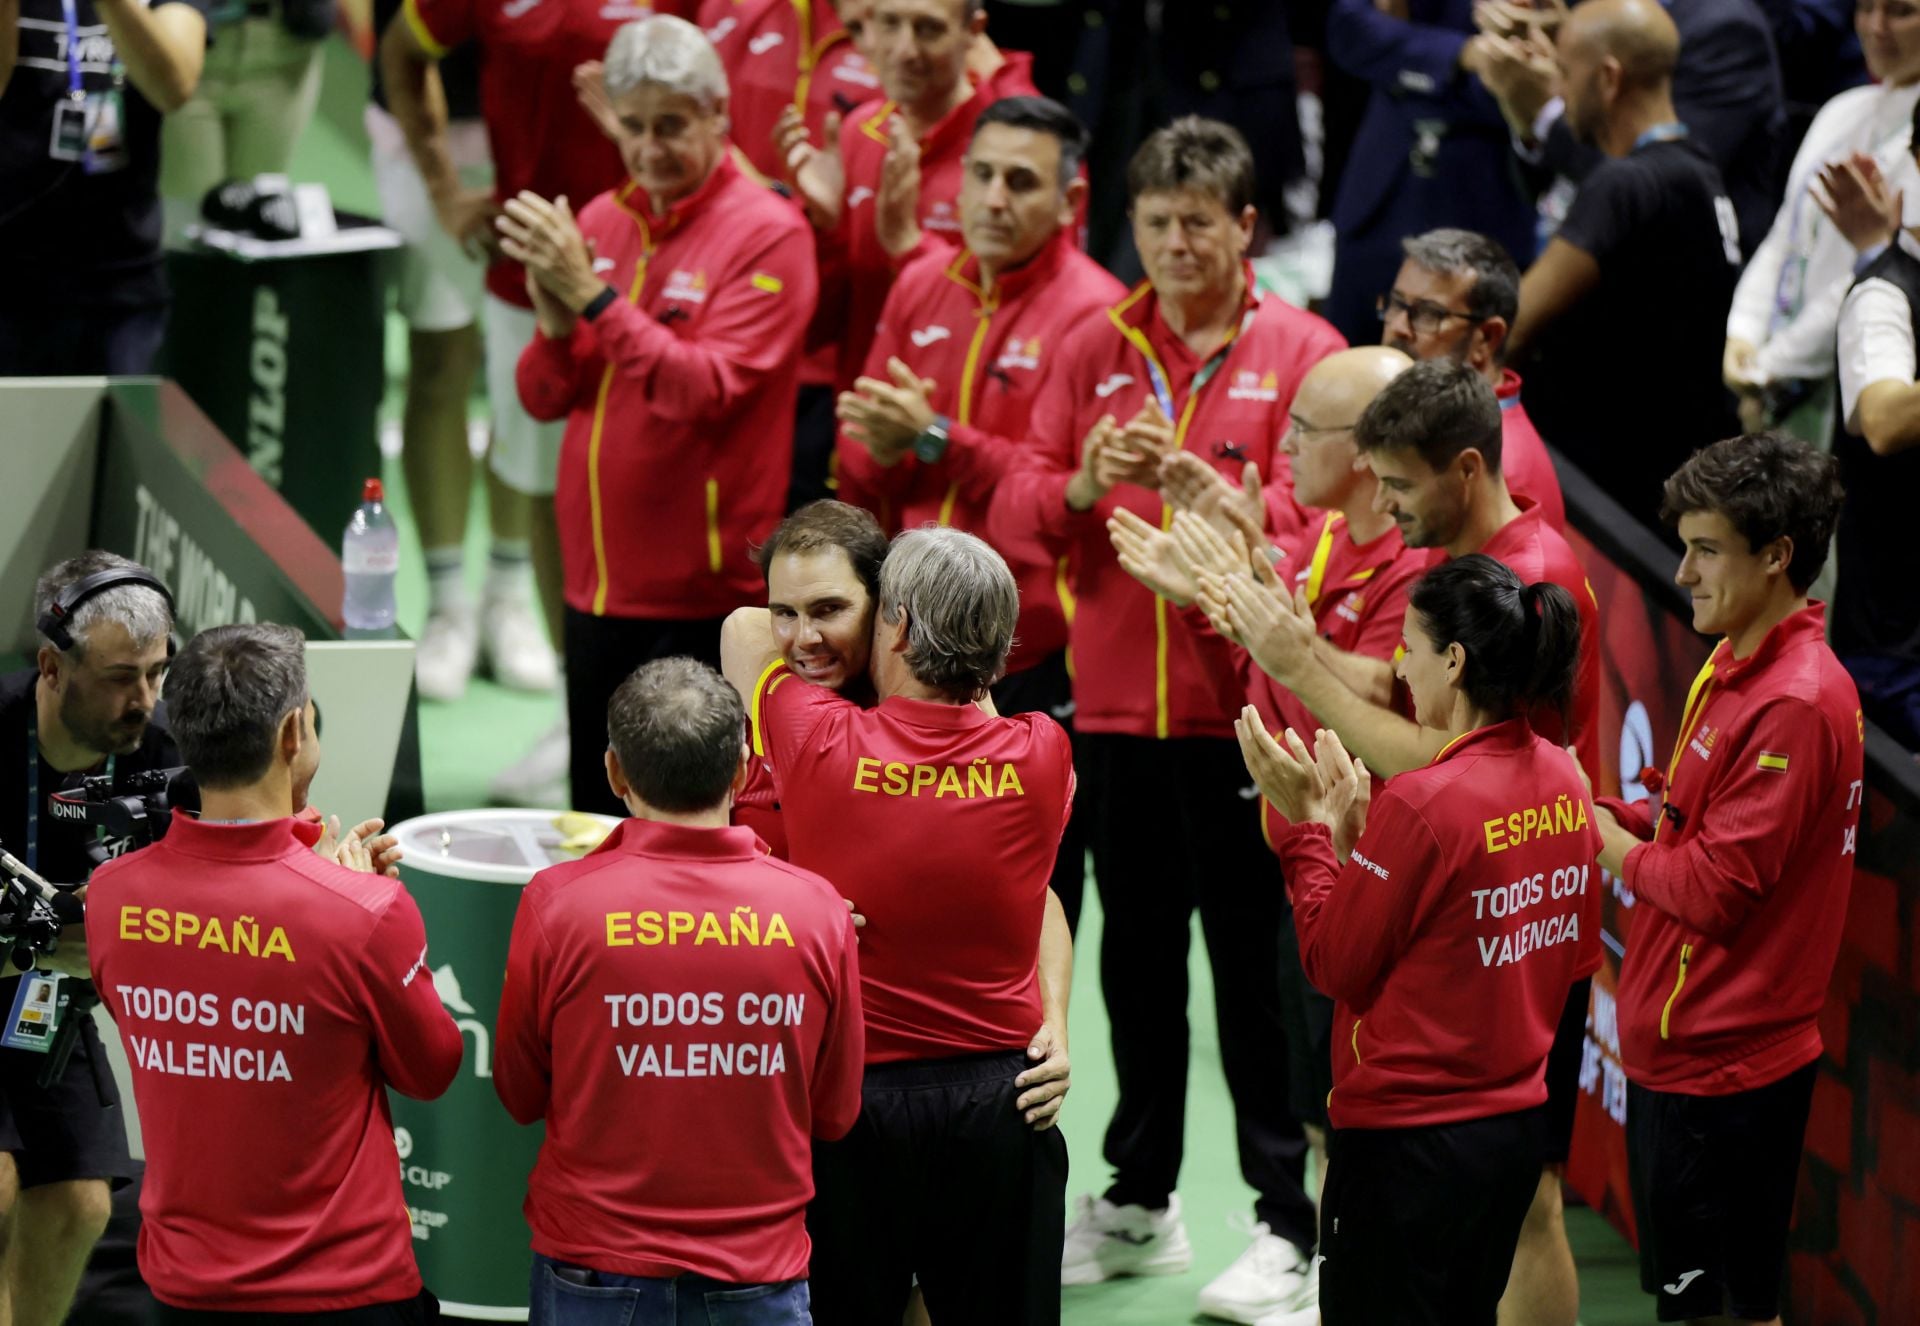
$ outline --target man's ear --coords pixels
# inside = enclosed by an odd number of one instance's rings
[[[1488,468],[1484,454],[1474,447],[1469,447],[1461,452],[1456,462],[1464,479],[1470,485],[1478,482]]]
[[[625,804],[631,789],[617,755],[610,745],[604,753],[604,765],[609,787],[616,799]]]
[[[1790,535],[1782,535],[1766,546],[1764,551],[1765,565],[1768,575],[1777,574],[1784,576],[1791,565],[1795,551],[1793,541]]]
[[[749,746],[744,740],[740,747],[738,760],[729,789],[729,796],[736,801],[747,786],[751,776],[751,754]]]
[[[1063,228],[1072,225],[1075,217],[1088,196],[1089,188],[1088,181],[1081,175],[1077,174],[1074,178],[1068,182],[1063,191],[1060,219]]]
[[[1502,352],[1511,327],[1504,318],[1492,317],[1482,321],[1476,329],[1487,355],[1487,362],[1497,364],[1501,361]]]
[[[49,644],[42,644],[37,651],[36,662],[40,679],[46,683],[50,689],[57,689],[61,679],[61,652]]]
[[[287,764],[293,764],[306,740],[305,727],[305,705],[289,711],[282,719],[277,736],[278,747]]]

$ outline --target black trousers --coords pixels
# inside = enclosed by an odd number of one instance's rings
[[[1458,1123],[1399,1129],[1335,1129],[1330,1132],[1328,1170],[1322,1208],[1320,1305],[1323,1326],[1493,1326],[1507,1284],[1520,1229],[1541,1177],[1547,1123],[1543,1108]]]
[[[57,299],[50,306],[0,307],[0,376],[139,375],[150,373],[165,335],[167,316],[166,304],[131,306],[62,306]]]
[[[1081,801],[1089,813],[1089,834],[1103,912],[1100,963],[1120,1096],[1105,1138],[1104,1155],[1116,1172],[1106,1197],[1114,1203],[1164,1207],[1177,1182],[1182,1158],[1190,1030],[1186,1012],[1191,915],[1198,910],[1211,965],[1222,1063],[1234,1108],[1241,1174],[1257,1193],[1256,1214],[1274,1233],[1310,1251],[1316,1236],[1315,1208],[1304,1188],[1305,1134],[1289,1108],[1286,1032],[1281,1007],[1279,942],[1285,900],[1273,860],[1260,835],[1256,802],[1243,794],[1251,783],[1235,741],[1217,738],[1155,739],[1082,732]]]
[[[836,393],[830,385],[801,385],[797,393],[789,489],[786,510],[790,513],[812,501],[835,496],[836,483],[833,479],[833,459],[837,433],[835,414]]]
[[[949,1059],[872,1065],[865,1071],[862,1112],[847,1138],[814,1146],[815,1197],[806,1216],[813,1247],[809,1276],[814,1320],[825,1326],[899,1326],[916,1273],[931,1317],[943,1326],[1057,1326],[1061,1316],[1059,1282],[1068,1151],[1058,1127],[1035,1133],[1015,1107],[1014,1078],[1029,1065],[1022,1050]]]
[[[992,690],[995,706],[1004,716],[1042,711],[1060,723],[1074,743],[1076,767],[1079,763],[1079,740],[1074,731],[1072,683],[1066,668],[1066,656],[1063,650],[1016,674],[1005,677]],[[1060,900],[1071,932],[1076,933],[1083,902],[1086,876],[1087,826],[1089,818],[1084,797],[1078,797],[1064,830],[1049,885]]]
[[[677,621],[592,616],[567,607],[564,620],[564,645],[567,716],[570,740],[570,804],[576,810],[624,817],[627,811],[614,797],[606,779],[604,756],[608,746],[607,705],[619,685],[640,665],[658,658],[686,655],[719,668],[719,631],[724,618]]]

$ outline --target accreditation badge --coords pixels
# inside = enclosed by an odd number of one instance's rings
[[[91,94],[87,97],[87,144],[82,166],[87,174],[94,175],[116,172],[125,168],[129,159],[124,137],[124,97],[117,79],[114,86],[107,90]]]
[[[55,108],[49,152],[53,160],[79,162],[86,156],[88,135],[87,128],[88,104],[84,98],[68,97],[59,102]]]
[[[44,1053],[51,1049],[61,1012],[63,975],[32,971],[21,976],[18,989],[0,1036],[0,1045],[9,1048]]]

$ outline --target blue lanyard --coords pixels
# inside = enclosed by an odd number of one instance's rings
[[[68,97],[76,102],[84,100],[79,52],[79,32],[77,19],[76,0],[61,0],[66,33],[66,55],[68,71]]]
[[[27,772],[26,864],[37,873],[39,869],[39,854],[40,781],[39,774],[40,761],[37,739],[37,711],[29,709],[26,749]],[[105,773],[110,781],[114,776],[115,756],[108,754]],[[96,839],[104,838],[104,829],[96,828]],[[37,692],[33,702],[37,707]],[[73,0],[65,0],[70,7]]]
[[[1223,365],[1238,339],[1250,328],[1258,311],[1250,308],[1243,316],[1237,334],[1212,355],[1196,374],[1189,388],[1189,399],[1200,392]],[[1169,384],[1159,365],[1152,357],[1141,354],[1154,393],[1166,418],[1170,421],[1177,421],[1178,416]]]
[[[1690,132],[1685,124],[1675,121],[1653,125],[1636,138],[1631,149],[1637,151],[1642,147],[1653,143],[1678,140],[1688,137]]]

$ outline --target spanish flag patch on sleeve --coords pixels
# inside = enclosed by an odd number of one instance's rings
[[[1789,758],[1786,754],[1767,751],[1761,751],[1758,756],[1757,764],[1759,769],[1781,772],[1786,772],[1789,767]]]
[[[767,273],[755,271],[749,281],[755,288],[769,293],[778,294],[783,290],[784,286],[780,278]]]

